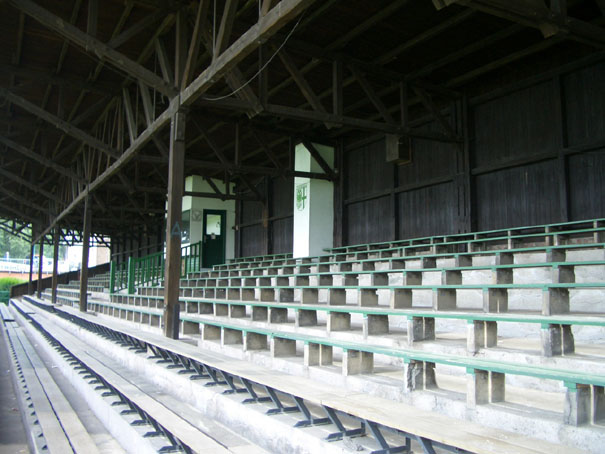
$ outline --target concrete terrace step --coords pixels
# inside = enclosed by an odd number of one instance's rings
[[[36,421],[32,423],[40,428],[40,435],[30,439],[30,444],[36,450],[46,450],[51,453],[62,453],[71,452],[85,454],[92,454],[100,452],[95,442],[84,426],[66,398],[51,376],[44,363],[38,355],[32,344],[21,328],[14,322],[5,325],[6,334],[12,349],[14,361],[16,366],[15,377],[20,384],[19,388],[26,390],[27,396],[21,395],[23,410],[33,414]],[[30,431],[35,430],[31,425]]]
[[[167,450],[156,439],[159,433],[150,437],[146,434],[165,431],[178,440],[176,445],[170,446],[171,450],[179,447],[178,442],[184,445],[194,453],[263,453],[261,450],[215,424],[210,423],[213,428],[213,437],[228,437],[226,446],[205,433],[197,426],[209,423],[201,415],[190,407],[172,399],[167,399],[142,377],[127,371],[111,358],[83,342],[74,335],[52,323],[45,314],[38,314],[35,309],[28,315],[44,327],[45,331],[57,341],[86,368],[88,374],[95,374],[102,383],[108,397],[114,400],[119,398],[117,407],[114,402],[110,406],[118,410],[104,409],[99,411],[122,414],[125,420],[120,427],[114,423],[114,435],[133,452],[163,452]],[[137,411],[120,411],[120,407],[126,406],[126,402],[130,402]],[[141,424],[137,419],[147,420],[145,415],[150,415],[153,419],[153,425]],[[134,434],[141,431],[136,427],[141,427],[144,431],[138,435]]]
[[[500,431],[459,419],[454,419],[421,410],[402,403],[349,391],[345,389],[315,382],[306,378],[289,375],[246,362],[229,359],[219,359],[218,355],[206,353],[187,344],[140,331],[123,323],[113,322],[68,310],[71,315],[111,328],[116,328],[141,342],[149,343],[167,348],[184,361],[185,358],[193,358],[207,366],[219,368],[234,377],[243,377],[249,383],[255,383],[273,387],[280,392],[298,396],[305,401],[320,408],[332,408],[373,424],[379,424],[451,446],[455,446],[473,452],[489,453],[560,452],[578,452],[573,448],[551,445],[543,441],[536,441],[517,435]]]

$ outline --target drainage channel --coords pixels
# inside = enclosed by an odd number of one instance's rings
[[[371,435],[380,448],[371,452],[371,454],[380,454],[404,452],[412,452],[412,440],[426,454],[435,454],[435,449],[463,454],[469,451],[385,426],[366,419],[361,419],[327,406],[322,406],[325,416],[317,417],[312,413],[304,399],[298,396],[288,394],[261,383],[257,383],[203,363],[160,346],[136,338],[124,333],[76,316],[40,302],[30,297],[25,297],[25,300],[37,307],[67,320],[83,328],[134,352],[143,353],[152,352],[150,358],[172,369],[179,369],[177,374],[188,375],[191,380],[207,380],[206,386],[219,386],[226,387],[222,394],[248,394],[242,403],[262,403],[271,405],[266,414],[298,414],[302,417],[296,422],[295,427],[305,427],[321,425],[330,425],[336,429],[325,438],[332,441]],[[392,436],[388,440],[384,437],[387,433]],[[397,439],[397,444],[393,445],[391,439]],[[354,421],[355,426],[350,428],[350,421]],[[178,439],[176,444],[171,445],[178,448]],[[283,399],[285,395],[287,402]]]

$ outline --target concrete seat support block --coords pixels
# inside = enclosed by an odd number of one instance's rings
[[[570,308],[569,293],[569,289],[567,288],[546,287],[543,291],[542,315],[548,316],[552,315],[569,313]]]
[[[329,312],[327,320],[327,332],[329,333],[333,331],[347,331],[351,329],[351,317],[350,313],[346,312]]]
[[[592,386],[572,383],[566,383],[567,388],[565,396],[564,417],[564,423],[575,426],[581,425],[587,423],[591,420],[591,387]]]
[[[300,309],[295,311],[295,327],[316,326],[317,324],[317,311],[313,310],[302,310]]]
[[[483,312],[493,312],[500,313],[508,311],[508,290],[505,288],[484,288],[482,293],[483,299]]]
[[[252,306],[252,320],[255,321],[259,321],[266,322],[268,319],[268,309],[267,307],[259,306]]]
[[[342,368],[342,372],[344,376],[368,373],[372,373],[373,369],[373,353],[354,350],[343,350]]]
[[[430,362],[426,362],[414,360],[404,362],[404,392],[408,393],[417,390],[421,390],[435,388],[437,385],[435,375],[435,364]]]
[[[378,306],[378,296],[376,290],[371,288],[367,289],[363,288],[358,290],[358,302],[359,306],[365,307],[372,306]]]
[[[217,326],[205,324],[203,324],[202,326],[201,324],[202,339],[205,340],[220,340],[221,338],[221,328]]]
[[[229,305],[229,317],[232,318],[242,318],[246,317],[246,306],[242,305]]]
[[[456,310],[456,290],[449,288],[434,288],[433,291],[433,309],[437,311],[442,310]]]
[[[244,351],[255,350],[266,350],[268,347],[267,336],[262,334],[250,332],[246,332],[244,338]]]
[[[272,323],[286,323],[288,320],[288,316],[287,309],[285,308],[274,308],[270,307],[272,308],[268,308],[269,314],[269,322]]]
[[[476,369],[467,369],[467,404],[471,409],[478,405],[486,404],[492,402],[499,402],[504,401],[505,395],[505,374]]]
[[[228,305],[224,304],[215,303],[214,306],[214,315],[218,317],[219,316],[228,316]]]
[[[182,324],[182,333],[184,334],[188,334],[199,335],[200,333],[200,327],[199,323],[188,321],[183,321]]]
[[[274,357],[287,357],[296,356],[296,341],[294,340],[275,337],[271,338],[270,346],[271,356]]]
[[[564,355],[574,353],[575,349],[575,344],[571,325],[546,324],[541,326],[541,333],[542,351],[543,355],[548,357]]]
[[[395,288],[390,291],[390,299],[389,304],[390,308],[395,309],[399,309],[412,308],[412,304],[413,296],[411,289],[405,289]]]
[[[318,302],[318,289],[314,288],[303,288],[301,292],[301,304],[317,304]]]
[[[221,332],[221,345],[243,344],[243,333],[239,330],[235,330],[227,328],[223,328]]]
[[[473,320],[469,320],[467,327],[467,349],[469,353],[476,353],[482,348],[486,348],[495,347],[497,344],[497,322],[491,321]]]
[[[426,340],[435,340],[435,319],[427,317],[412,317],[407,320],[408,340],[408,344],[411,345],[415,342]]]
[[[290,288],[280,288],[276,290],[277,292],[277,301],[280,302],[293,302],[294,300],[294,290]]]
[[[370,335],[377,335],[388,334],[389,330],[389,324],[388,315],[367,314],[363,320],[363,334],[365,339]]]
[[[275,293],[274,289],[270,288],[261,288],[260,291],[260,301],[263,302],[275,302]]]
[[[346,305],[346,289],[330,288],[327,292],[327,305]]]

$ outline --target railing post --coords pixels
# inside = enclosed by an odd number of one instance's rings
[[[129,256],[128,263],[128,291],[129,295],[134,293],[135,283],[135,262],[133,258]]]
[[[114,261],[110,261],[110,279],[109,286],[110,294],[114,293],[115,285],[115,274],[116,270],[115,269],[116,265]]]
[[[202,256],[201,252],[202,252],[201,242],[198,242],[197,245],[197,267],[196,271],[198,272],[200,271],[202,267],[201,266]]]

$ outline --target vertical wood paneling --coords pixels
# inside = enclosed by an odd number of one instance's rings
[[[273,241],[273,248],[272,253],[284,253],[293,251],[293,218],[290,217],[285,219],[277,220],[272,223]]]
[[[556,159],[526,166],[507,169],[478,176],[475,180],[477,195],[477,218],[478,230],[485,230],[527,225],[556,222],[559,211],[560,199],[557,185],[558,181]]]
[[[473,112],[474,138],[472,159],[475,165],[479,167],[499,162],[537,154],[556,151],[558,146],[558,132],[554,126],[557,122],[555,104],[553,82],[548,81],[490,101],[474,107]]]
[[[571,220],[579,220],[597,217],[605,217],[605,149],[595,152],[593,152],[569,157],[569,180],[570,192]]]
[[[347,236],[347,243],[350,244],[364,243],[374,241],[386,241],[390,240],[391,234],[391,228],[390,223],[384,218],[390,214],[390,197],[381,197],[381,198],[368,201],[351,204],[346,209],[346,216],[349,221]]]
[[[352,198],[381,191],[390,188],[391,183],[390,179],[392,164],[386,163],[385,140],[381,140],[352,150],[347,150],[345,169],[345,181],[347,197]]]
[[[242,256],[255,256],[263,254],[264,242],[263,236],[264,232],[262,225],[253,225],[255,226],[245,227],[241,229],[242,247]]]
[[[447,183],[398,194],[399,220],[399,232],[398,237],[402,239],[433,235],[438,234],[455,232],[457,228],[456,216],[457,210],[455,187],[453,183]]]
[[[568,126],[568,140],[570,146],[593,142],[605,139],[605,63],[601,63],[591,67],[576,71],[562,77],[564,93],[564,104],[567,117],[566,122]]]

